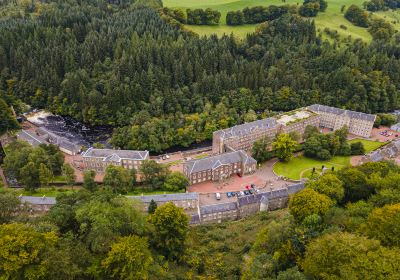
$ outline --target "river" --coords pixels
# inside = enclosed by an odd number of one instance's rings
[[[96,142],[103,144],[107,148],[112,148],[108,141],[111,138],[113,127],[109,126],[90,126],[68,116],[64,116],[54,115],[48,112],[40,111],[30,115],[27,119],[32,123],[39,127],[43,127],[55,134],[66,138],[70,141],[76,144],[88,147],[92,146]],[[175,146],[169,148],[162,152],[150,152],[154,156],[167,153],[171,153],[181,151],[185,151],[202,148],[209,147],[213,144],[211,140],[207,140],[199,143],[192,143],[189,147]]]

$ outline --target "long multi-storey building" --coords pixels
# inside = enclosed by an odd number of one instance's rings
[[[328,128],[334,131],[343,127],[343,126],[347,126],[349,130],[349,133],[359,136],[364,137],[370,137],[372,130],[376,117],[375,115],[358,112],[347,110],[316,104],[315,104],[308,107],[308,109],[320,115],[321,117],[320,127]]]
[[[297,132],[302,139],[306,127],[310,125],[317,127],[328,128],[334,131],[341,128],[346,125],[349,129],[349,133],[363,137],[369,137],[371,133],[376,116],[374,115],[362,113],[315,104],[306,108],[302,108],[272,117],[248,123],[217,131],[213,133],[213,144],[212,148],[213,154],[218,154],[230,151],[241,150],[250,151],[254,142],[261,138],[266,137],[272,141],[278,133],[286,133]]]
[[[300,109],[292,111],[277,116],[239,125],[222,130],[217,131],[213,133],[213,154],[223,153],[227,151],[238,150],[240,149],[249,152],[252,147],[254,142],[264,137],[272,141],[278,133],[286,133],[297,132],[301,137],[304,133],[305,128],[309,125],[318,126],[320,121],[320,116],[312,111],[305,109]]]
[[[190,184],[200,183],[206,181],[216,181],[228,178],[233,174],[238,174],[241,176],[255,172],[257,161],[243,151],[239,150],[239,151],[230,152],[209,157],[185,162],[182,170],[189,180]]]
[[[127,169],[134,169],[138,170],[143,162],[145,160],[149,159],[149,151],[118,150],[108,149],[99,149],[89,148],[82,156],[85,169],[94,170],[98,172],[104,172],[107,166],[110,165],[121,166]]]

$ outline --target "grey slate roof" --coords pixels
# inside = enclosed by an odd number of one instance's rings
[[[242,162],[246,164],[256,163],[256,160],[241,150],[238,151],[230,152],[217,155],[209,157],[198,159],[188,161],[184,163],[188,168],[190,174],[207,170],[217,168],[222,165],[230,164],[238,162]]]
[[[54,197],[41,197],[25,196],[21,196],[19,197],[22,203],[27,203],[37,205],[55,205],[56,203],[56,198]]]
[[[257,203],[259,203],[262,197],[265,193],[258,193],[260,194],[253,195],[249,195],[238,197],[238,203],[240,207],[246,205]]]
[[[202,206],[200,207],[200,211],[201,215],[210,214],[221,212],[225,212],[235,210],[237,209],[237,204],[234,202],[230,202],[228,203],[218,204]]]
[[[83,155],[83,157],[89,157],[102,158],[104,162],[105,161],[119,161],[122,159],[140,160],[144,160],[148,158],[149,156],[149,152],[147,151],[122,150],[105,149],[101,149],[89,148]]]
[[[225,129],[214,132],[214,135],[218,135],[222,138],[227,138],[245,135],[252,133],[254,130],[259,128],[264,130],[272,128],[276,126],[277,126],[277,122],[275,118],[271,117],[272,118],[267,118],[235,126]]]
[[[70,151],[74,152],[78,152],[80,151],[80,147],[77,145],[67,140],[61,140],[57,145],[61,148],[63,148]]]
[[[190,218],[189,224],[199,224],[200,222],[200,218],[198,214],[194,214],[196,215],[192,215]]]
[[[400,132],[400,122],[396,124],[395,124],[390,127],[391,130],[395,131]]]
[[[376,117],[375,115],[352,111],[350,110],[345,110],[333,107],[318,104],[314,104],[308,107],[311,111],[317,112],[323,112],[330,113],[338,115],[347,115],[351,118],[364,120],[374,122]]]
[[[369,156],[371,160],[371,161],[375,162],[380,161],[384,159],[384,155],[383,155],[382,151],[378,150],[373,152],[369,155]]]
[[[177,193],[175,194],[167,194],[155,195],[135,196],[127,196],[127,198],[136,199],[138,199],[145,203],[150,203],[151,200],[154,200],[156,202],[167,202],[171,201],[188,200],[198,200],[199,196],[198,193]]]
[[[36,134],[26,130],[22,130],[16,134],[18,139],[19,139],[23,140],[27,142],[31,145],[33,146],[37,146],[41,144],[49,144],[43,137],[36,135]]]

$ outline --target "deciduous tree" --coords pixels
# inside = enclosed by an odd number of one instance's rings
[[[303,221],[306,217],[314,214],[318,214],[320,216],[324,216],[333,204],[332,200],[328,196],[319,193],[310,188],[306,188],[301,191],[295,194],[290,198],[289,203],[289,209],[290,213],[294,216],[295,220],[299,222]]]
[[[149,268],[154,261],[148,248],[147,240],[148,239],[133,235],[120,238],[112,244],[111,249],[107,254],[107,257],[102,261],[101,265],[105,274],[113,279],[126,279],[130,280],[149,279]]]
[[[154,226],[154,230],[151,241],[157,249],[170,259],[180,259],[185,249],[185,243],[188,231],[189,223],[189,218],[182,209],[175,206],[171,201],[161,206],[157,207],[156,211],[149,218],[150,223]]]
[[[395,204],[393,205],[387,205],[381,208],[375,208],[372,212],[368,217],[365,228],[367,235],[372,238],[380,240],[383,245],[400,247],[400,204]]]
[[[276,138],[276,140],[272,143],[272,147],[275,152],[276,156],[280,159],[284,161],[289,161],[293,155],[293,153],[296,149],[298,145],[298,143],[292,139],[290,137],[288,134],[279,134]]]
[[[4,277],[4,279],[27,279],[31,280],[36,279],[44,279],[48,269],[44,257],[45,251],[56,244],[58,239],[54,232],[44,233],[40,233],[28,226],[21,224],[5,224],[0,226],[0,276]]]

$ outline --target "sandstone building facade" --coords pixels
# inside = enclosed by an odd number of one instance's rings
[[[278,133],[287,133],[296,132],[302,137],[306,127],[310,125],[315,127],[328,128],[334,131],[341,128],[345,125],[349,127],[349,133],[363,137],[369,137],[372,131],[376,116],[374,115],[340,109],[322,105],[315,104],[305,108],[301,108],[296,110],[281,114],[277,116],[239,125],[229,128],[217,131],[213,133],[212,150],[213,154],[220,154],[229,151],[242,150],[250,152],[254,142],[264,137],[266,137],[272,141]]]
[[[121,166],[127,169],[134,169],[139,170],[140,167],[144,160],[149,159],[149,151],[118,150],[108,149],[99,149],[89,148],[82,156],[85,169],[94,170],[97,172],[104,172],[107,166],[110,165]]]
[[[234,174],[238,174],[241,176],[255,172],[257,163],[256,160],[241,150],[238,151],[230,152],[209,157],[200,159],[192,160],[185,162],[183,166],[183,172],[189,180],[190,184],[194,184],[209,181],[216,181],[224,179]]]
[[[315,104],[308,107],[308,109],[320,115],[321,117],[320,127],[328,128],[334,131],[341,128],[346,125],[349,129],[349,133],[366,138],[370,137],[372,130],[376,117],[375,115],[368,114],[364,113],[341,109],[317,104]]]

